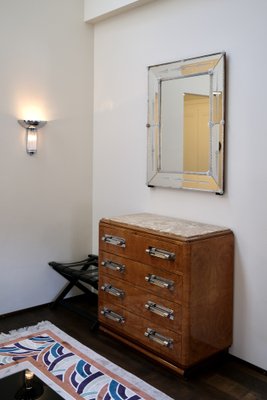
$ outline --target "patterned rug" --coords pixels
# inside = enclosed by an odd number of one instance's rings
[[[107,400],[171,400],[171,398],[116,365],[80,343],[49,322],[45,321],[34,326],[25,328],[5,334],[0,334],[0,379],[26,369],[30,370],[64,399]]]

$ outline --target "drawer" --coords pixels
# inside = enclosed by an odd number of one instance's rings
[[[123,335],[137,341],[145,347],[157,353],[167,359],[169,359],[179,363],[181,360],[181,335],[168,330],[166,328],[146,319],[136,315],[118,306],[100,300],[99,309],[99,319],[100,323],[116,331],[118,335]]]
[[[178,303],[183,301],[183,276],[178,274],[171,273],[164,269],[159,268],[133,261],[129,259],[101,251],[99,254],[99,275],[105,274],[115,278],[121,279],[167,300]]]
[[[99,298],[105,303],[111,303],[122,307],[133,313],[153,322],[159,326],[164,325],[164,327],[175,332],[181,331],[182,317],[182,308],[180,304],[168,301],[148,292],[125,281],[112,278],[107,275],[101,275],[99,281]]]
[[[100,222],[99,231],[99,249],[108,252],[113,253],[153,266],[162,268],[175,273],[179,271],[182,272],[186,268],[187,256],[187,244],[169,239],[165,239],[153,234],[145,233],[143,234],[130,229],[117,227]]]

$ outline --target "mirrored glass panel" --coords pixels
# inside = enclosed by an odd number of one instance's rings
[[[203,190],[223,194],[224,133],[225,63],[225,53],[217,53],[211,55],[148,67],[148,159],[147,182],[148,186],[155,186],[186,189]]]

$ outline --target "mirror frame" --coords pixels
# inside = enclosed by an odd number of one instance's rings
[[[147,186],[206,191],[220,194],[224,194],[224,168],[225,124],[225,66],[226,56],[225,52],[222,52],[173,62],[150,66],[148,68],[148,111],[147,134]],[[191,77],[197,77],[201,75],[208,75],[209,79],[209,86],[208,90],[209,100],[209,119],[208,123],[209,131],[209,166],[208,171],[165,171],[161,169],[161,146],[162,140],[161,117],[162,101],[161,86],[163,81],[170,80],[176,80]]]

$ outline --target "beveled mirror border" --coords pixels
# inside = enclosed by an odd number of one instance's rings
[[[224,194],[224,168],[225,110],[225,97],[226,81],[225,76],[226,52],[220,52],[173,62],[155,65],[148,67],[148,112],[147,135],[147,185],[150,187],[160,187],[191,190],[198,190],[212,192],[218,194]],[[210,132],[210,141],[211,143],[216,127],[218,139],[217,141],[219,145],[217,151],[210,154],[210,167],[207,173],[200,172],[190,173],[184,173],[180,171],[174,172],[163,172],[159,170],[160,161],[160,112],[161,100],[160,89],[162,80],[181,78],[185,76],[194,76],[203,74],[209,74],[211,78],[210,81],[210,116],[209,120]],[[221,63],[222,70],[220,75],[222,92],[221,109],[221,117],[219,122],[214,123],[214,112],[211,98],[213,98],[215,91],[212,85],[213,81],[212,77],[215,69]],[[212,161],[212,157],[217,157],[216,162],[216,172]],[[210,62],[213,62],[213,68],[210,68]],[[199,67],[197,74],[194,70]],[[212,150],[212,143],[209,148]]]

